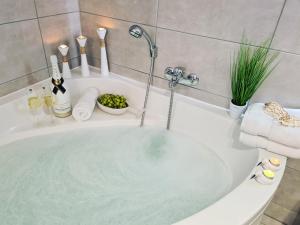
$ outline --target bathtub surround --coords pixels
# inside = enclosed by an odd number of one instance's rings
[[[1,49],[0,64],[1,71],[0,82],[0,96],[4,95],[49,77],[50,62],[49,58],[51,54],[58,54],[57,47],[64,42],[70,45],[70,59],[71,67],[78,66],[78,58],[79,54],[75,45],[74,34],[80,34],[80,24],[79,5],[77,0],[68,0],[62,1],[56,0],[52,1],[42,0],[2,0],[0,10],[0,30],[1,34],[0,39],[1,43],[4,43]]]
[[[198,86],[194,88],[178,85],[176,92],[190,96],[217,105],[228,107],[231,98],[230,89],[230,59],[239,47],[239,42],[244,31],[251,41],[259,43],[268,38],[273,37],[271,46],[272,50],[280,52],[279,64],[253,97],[253,101],[269,102],[267,101],[275,100],[287,107],[300,107],[299,77],[300,65],[300,33],[297,27],[300,23],[300,9],[298,0],[254,0],[250,1],[240,0],[229,1],[194,0],[181,1],[177,0],[144,0],[140,1],[120,0],[107,1],[103,0],[80,0],[81,24],[83,31],[89,38],[88,53],[89,62],[93,65],[98,66],[100,61],[97,50],[97,39],[94,30],[97,25],[106,26],[111,29],[106,40],[111,71],[120,74],[145,82],[149,68],[148,53],[143,41],[132,40],[127,33],[127,28],[138,22],[155,40],[159,50],[157,61],[155,68],[154,85],[168,89],[168,83],[163,77],[163,71],[168,66],[182,65],[190,72],[195,72],[200,75],[200,81]],[[300,208],[300,192],[299,188],[300,168],[296,170],[290,167],[300,164],[300,160],[289,160],[289,164],[283,181],[272,203],[266,212],[262,222],[266,225],[283,223],[293,225],[297,224],[296,216]]]

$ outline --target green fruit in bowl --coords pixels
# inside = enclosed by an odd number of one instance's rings
[[[97,100],[101,105],[111,108],[116,109],[120,109],[127,108],[128,106],[127,100],[124,96],[111,94],[104,94],[100,96],[99,96]]]

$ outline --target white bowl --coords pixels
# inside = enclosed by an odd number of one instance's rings
[[[100,108],[103,111],[110,114],[116,115],[120,115],[126,113],[129,107],[128,105],[126,108],[118,109],[111,108],[103,105],[97,101],[97,105],[99,109]]]

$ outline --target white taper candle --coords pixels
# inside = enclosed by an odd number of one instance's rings
[[[100,39],[101,57],[101,72],[102,76],[109,76],[109,72],[107,56],[105,40],[106,32],[108,31],[104,28],[98,28],[97,31],[97,33]]]

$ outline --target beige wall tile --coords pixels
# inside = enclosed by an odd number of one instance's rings
[[[253,101],[266,102],[273,100],[279,102],[287,107],[291,107],[300,108],[300,93],[299,89],[300,79],[299,73],[300,69],[300,56],[289,54],[281,53],[279,57],[279,64],[272,74],[268,77],[254,96]]]
[[[99,39],[96,32],[97,27],[101,27],[102,26],[108,29],[106,40],[107,46],[107,50],[109,62],[112,63],[128,67],[144,72],[148,72],[150,63],[149,48],[147,43],[144,38],[138,39],[134,38],[129,35],[128,30],[132,23],[127,22],[108,18],[106,17],[92,15],[85,13],[81,13],[82,31],[88,38],[87,54],[95,58],[100,58],[100,54]],[[148,33],[154,38],[155,32],[155,28],[143,26]]]
[[[268,216],[264,215],[262,218],[261,225],[284,225],[284,224]]]
[[[69,57],[72,58],[79,56],[78,46],[76,42],[75,38],[79,36],[81,32],[80,23],[80,18],[79,13],[68,13],[70,14],[65,14],[54,16],[47,17],[43,18],[40,18],[40,22],[41,30],[45,47],[47,59],[49,64],[49,59],[51,54],[58,54],[60,58],[61,58],[57,48],[60,44],[65,44],[70,47],[69,52]]]
[[[1,0],[0,7],[0,24],[15,21],[29,19],[36,18],[36,13],[34,4],[34,0]]]
[[[175,93],[178,94],[184,95],[202,101],[215,105],[222,107],[227,107],[229,101],[227,98],[220,96],[215,95],[208,92],[193,88],[178,84],[175,89]],[[169,90],[169,81],[165,79],[159,77],[155,77],[154,80],[154,86],[168,90]]]
[[[300,171],[295,170],[287,167],[284,176],[280,185],[273,199],[273,202],[287,209],[288,210],[292,211],[297,214],[300,210]]]
[[[80,0],[80,7],[81,11],[88,12],[104,16],[121,19],[134,22],[151,25],[156,25],[156,18],[157,14],[156,12],[158,0],[141,0],[137,1],[127,0],[109,0],[111,1],[103,0]]]
[[[17,90],[25,87],[38,82],[42,80],[47,79],[49,76],[48,71],[47,69],[43,69],[41,70],[25,76],[23,76],[14,80],[7,82],[3,84],[0,84],[0,96],[3,96],[8,94]]]
[[[300,1],[298,0],[288,0],[287,2],[278,26],[277,31],[275,35],[272,47],[281,50],[300,54],[300,31],[299,27],[300,23]]]
[[[287,166],[296,170],[300,171],[300,159],[288,159],[287,164]]]
[[[32,20],[8,24],[2,25],[0,27],[0,34],[1,32],[0,41],[3,44],[1,48],[0,63],[1,72],[0,77],[0,83],[6,82],[17,78],[26,74],[28,74],[46,67],[46,65],[42,43],[37,20]]]
[[[146,84],[148,79],[148,74],[133,70],[132,69],[121,66],[115,64],[111,64],[111,68],[110,66],[111,72],[112,72],[119,75],[124,76],[131,79],[138,80],[136,81],[142,82]]]
[[[277,22],[284,0],[250,0],[192,0],[160,0],[158,18],[158,26],[171,29],[197,34],[223,39],[235,41],[240,41],[243,33],[244,32],[251,41],[259,41],[271,37]]]
[[[44,16],[55,15],[55,14],[71,12],[79,11],[79,0],[50,0],[52,1],[46,0],[35,0],[38,14],[39,17]]]
[[[205,38],[198,36],[162,29],[158,29],[157,38],[157,44],[159,51],[155,71],[156,75],[163,77],[165,68],[169,66],[184,66],[188,73],[198,73],[200,80],[198,87],[196,88],[203,90],[222,96],[229,97],[230,95],[230,61],[236,48],[238,48],[238,44]]]
[[[265,214],[283,223],[284,224],[289,225],[293,225],[297,215],[296,213],[289,210],[275,203],[271,202],[267,209],[266,210]]]

